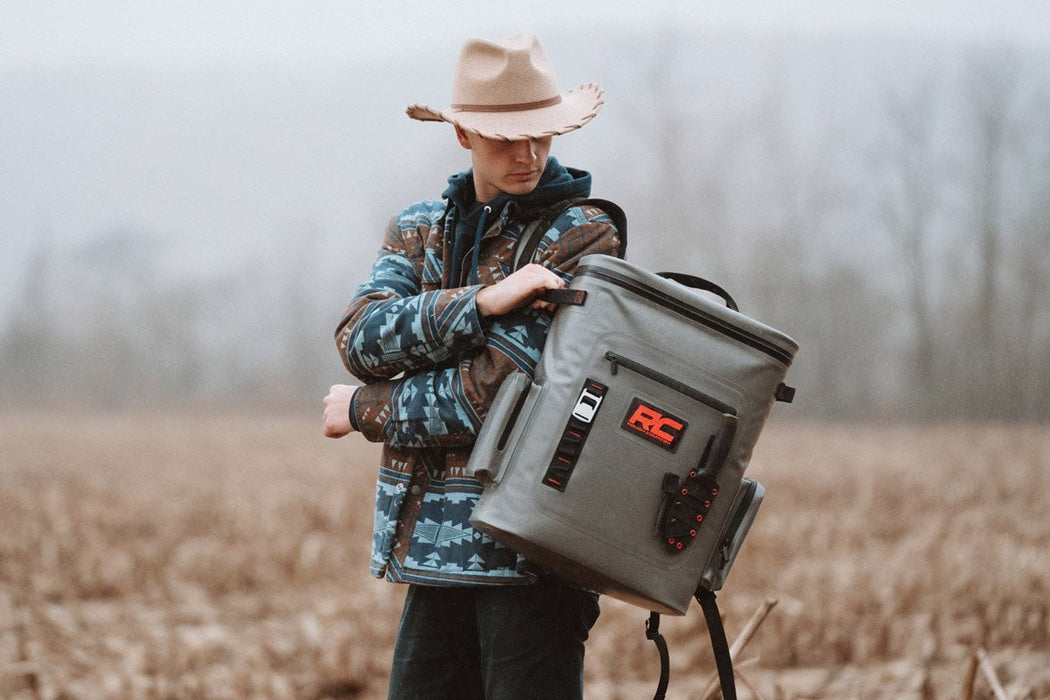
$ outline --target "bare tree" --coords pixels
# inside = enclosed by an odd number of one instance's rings
[[[14,301],[10,319],[6,325],[0,343],[0,393],[7,402],[45,403],[53,398],[46,378],[53,364],[57,350],[50,331],[56,324],[52,303],[55,268],[55,254],[49,237],[42,237],[28,263],[21,289]]]
[[[935,403],[938,379],[936,365],[937,356],[936,329],[932,305],[930,245],[932,219],[938,204],[938,184],[941,180],[935,136],[938,128],[935,101],[937,95],[932,78],[928,77],[910,86],[905,85],[886,92],[882,102],[886,131],[879,143],[877,153],[880,191],[877,206],[883,222],[898,250],[898,259],[905,283],[905,307],[910,317],[914,346],[910,359],[910,381],[906,389],[917,407],[926,412]]]
[[[680,30],[669,28],[653,45],[647,45],[647,60],[634,66],[639,73],[635,81],[640,98],[620,105],[635,133],[644,139],[648,162],[632,164],[632,169],[645,190],[639,205],[630,212],[629,219],[644,223],[647,238],[652,237],[656,244],[648,247],[649,259],[642,262],[656,268],[679,269],[714,276],[725,273],[724,239],[733,236],[725,216],[728,196],[728,176],[733,167],[732,145],[736,142],[726,134],[722,124],[706,119],[695,100],[697,76],[685,49],[690,43]]]
[[[1027,342],[1020,342],[1010,312],[1015,299],[1005,297],[1011,286],[1006,280],[1017,272],[1008,268],[1009,250],[1018,243],[1018,218],[1021,199],[1016,192],[1030,189],[1030,184],[1017,177],[1027,141],[1024,98],[1026,75],[1016,53],[998,46],[970,55],[964,89],[972,125],[973,163],[972,195],[974,219],[974,251],[976,258],[976,282],[971,319],[970,352],[973,358],[969,386],[973,387],[968,404],[982,407],[987,414],[1004,417],[1018,417],[1023,408],[1018,398],[1026,381],[1024,360],[1017,351]]]
[[[1014,187],[1021,190],[1016,204],[1020,209],[1016,217],[1016,235],[1014,244],[1008,252],[1008,282],[1011,292],[1010,312],[1007,316],[1013,327],[1011,337],[1015,338],[1015,361],[1012,369],[1019,375],[1015,380],[1017,387],[1016,404],[1019,415],[1028,419],[1050,417],[1050,323],[1046,307],[1050,294],[1050,83],[1036,85],[1037,92],[1028,111],[1025,145],[1020,156]]]

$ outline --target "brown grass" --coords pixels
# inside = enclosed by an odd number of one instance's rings
[[[308,417],[10,414],[0,417],[0,698],[382,698],[402,590],[367,575],[376,448],[357,439],[330,442],[321,437],[319,420]],[[774,424],[766,430],[749,473],[767,486],[767,501],[719,600],[731,640],[766,597],[780,601],[741,657],[741,697],[748,683],[765,698],[885,698],[958,697],[974,650],[985,649],[1007,692],[1016,698],[1050,697],[1050,435],[1043,427],[957,425],[936,427]],[[659,669],[655,647],[643,637],[646,612],[607,598],[588,647],[588,699],[651,698]],[[713,667],[702,617],[696,608],[686,617],[665,617],[661,627],[672,649],[671,698],[697,697]],[[987,685],[978,682],[976,698],[991,697]]]

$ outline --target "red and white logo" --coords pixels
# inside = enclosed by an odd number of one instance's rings
[[[683,420],[661,409],[646,402],[639,398],[635,398],[632,403],[622,424],[623,428],[671,451],[675,450],[684,433],[687,423]]]

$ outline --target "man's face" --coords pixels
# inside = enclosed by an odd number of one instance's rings
[[[456,127],[457,137],[463,147],[471,151],[476,198],[480,202],[488,202],[502,193],[513,195],[527,195],[536,188],[545,167],[552,143],[552,136],[516,141],[502,141],[484,138],[476,134],[465,132]]]

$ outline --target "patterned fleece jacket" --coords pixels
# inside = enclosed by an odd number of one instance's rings
[[[378,477],[371,569],[374,576],[397,582],[443,585],[528,583],[529,577],[519,571],[517,555],[472,527],[468,519],[483,488],[465,469],[473,443],[503,378],[518,369],[532,377],[553,315],[548,311],[517,310],[498,317],[480,318],[475,301],[478,290],[510,275],[517,241],[538,210],[550,210],[556,202],[590,194],[590,174],[564,167],[552,157],[536,190],[522,197],[502,196],[483,207],[474,204],[472,172],[451,176],[443,199],[414,203],[392,219],[370,276],[358,289],[335,333],[339,351],[348,370],[365,384],[354,395],[350,411],[351,423],[366,439],[385,443]],[[554,220],[542,238],[532,259],[569,282],[581,257],[591,253],[618,254],[620,238],[611,218],[597,206],[572,206]]]

